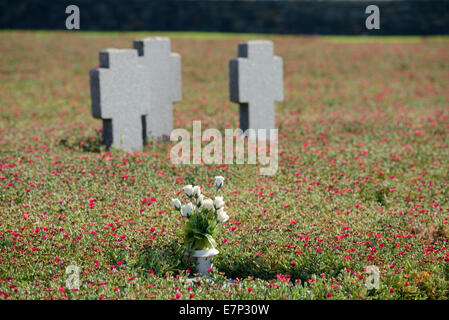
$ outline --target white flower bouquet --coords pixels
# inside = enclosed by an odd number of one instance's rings
[[[193,250],[200,250],[215,249],[216,243],[214,239],[218,231],[218,226],[223,223],[229,220],[229,217],[224,210],[224,201],[222,196],[216,196],[223,186],[224,178],[218,175],[215,179],[215,185],[216,191],[214,200],[205,197],[201,192],[201,188],[198,186],[186,185],[183,189],[190,201],[187,205],[182,205],[180,200],[176,199],[171,199],[175,210],[179,211],[183,218],[184,227],[183,232],[184,241],[189,252]]]

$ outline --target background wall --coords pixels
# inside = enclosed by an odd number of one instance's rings
[[[393,35],[412,34],[424,35],[435,34],[449,34],[449,0],[375,1],[358,0],[350,1],[329,0],[325,1],[308,0],[304,1],[220,1],[202,0],[198,1],[160,0],[147,1],[141,0],[99,0],[95,1],[83,0],[60,1],[54,0],[0,0],[0,29],[64,29],[66,17],[65,9],[68,4],[78,4],[81,14],[81,30],[164,30],[242,32],[296,34],[367,34],[374,35],[389,34]],[[365,8],[370,4],[377,4],[380,9],[381,30],[365,30]]]

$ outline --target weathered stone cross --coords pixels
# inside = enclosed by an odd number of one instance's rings
[[[165,135],[169,136],[173,128],[173,107],[172,103],[181,100],[181,59],[178,54],[170,53],[170,39],[153,37],[134,41],[134,49],[108,49],[100,52],[100,68],[94,69],[90,71],[92,107],[92,113],[95,118],[103,119],[103,137],[107,147],[112,146],[127,151],[141,150],[145,139],[147,135],[159,138]]]
[[[275,124],[274,101],[283,101],[283,81],[282,58],[273,56],[273,43],[269,41],[256,40],[238,44],[238,58],[230,60],[229,66],[230,96],[231,101],[240,104],[240,128],[244,131],[248,129],[267,129],[266,136],[270,139],[269,129],[275,129]],[[264,139],[265,135],[257,137]]]
[[[169,136],[173,128],[173,103],[181,101],[182,97],[181,82],[181,58],[179,54],[170,52],[170,38],[152,37],[134,41],[134,48],[138,50],[139,60],[147,76],[147,88],[151,93],[150,102],[150,113],[146,118],[146,133],[156,138],[160,138],[164,136]]]
[[[115,147],[129,152],[142,149],[143,143],[143,116],[149,113],[150,92],[147,87],[145,79],[146,75],[143,67],[139,65],[137,51],[133,49],[108,49],[99,52],[100,67],[90,71],[91,96],[92,104],[92,115],[96,118],[103,119],[103,136],[105,144],[109,148],[111,145]]]

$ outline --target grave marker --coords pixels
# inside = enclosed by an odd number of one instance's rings
[[[103,133],[104,141],[107,147],[113,146],[128,151],[141,150],[146,136],[150,135],[157,138],[170,135],[173,128],[173,103],[181,100],[181,58],[179,54],[170,52],[170,39],[166,38],[153,37],[134,41],[134,49],[108,49],[100,52],[100,68],[91,70],[90,75],[92,107],[92,113],[95,118],[103,119]]]
[[[143,67],[146,75],[147,89],[152,93],[149,102],[149,108],[150,112],[146,118],[146,133],[156,138],[160,138],[164,136],[169,136],[173,128],[173,103],[178,102],[182,99],[181,86],[181,58],[179,54],[175,53],[171,53],[170,42],[170,38],[152,37],[134,41],[134,48],[138,50],[139,62]]]
[[[229,67],[229,77],[230,101],[240,104],[240,128],[244,131],[248,129],[253,129],[258,133],[260,132],[256,129],[267,129],[266,134],[270,140],[269,129],[274,129],[275,124],[274,101],[283,101],[283,81],[282,58],[273,56],[273,43],[270,41],[256,40],[238,44],[238,58],[230,60]],[[264,139],[265,135],[256,137],[259,139]]]
[[[137,51],[132,49],[108,49],[100,52],[99,57],[100,63],[100,67],[90,71],[90,84],[91,90],[92,112],[93,117],[103,119],[103,136],[105,144],[109,148],[111,145],[122,150],[130,152],[137,150],[141,150],[143,145],[143,132],[142,128],[143,116],[149,113],[150,92],[146,86],[145,78],[146,74],[144,69],[138,62],[138,58]]]

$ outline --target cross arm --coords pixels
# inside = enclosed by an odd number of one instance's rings
[[[131,81],[133,74],[137,65],[137,51],[132,49],[107,49],[99,52],[100,67],[90,70],[90,82],[91,96],[92,114],[94,118],[108,119],[112,118],[112,114],[117,108],[123,94],[123,88],[122,83],[127,80]]]

